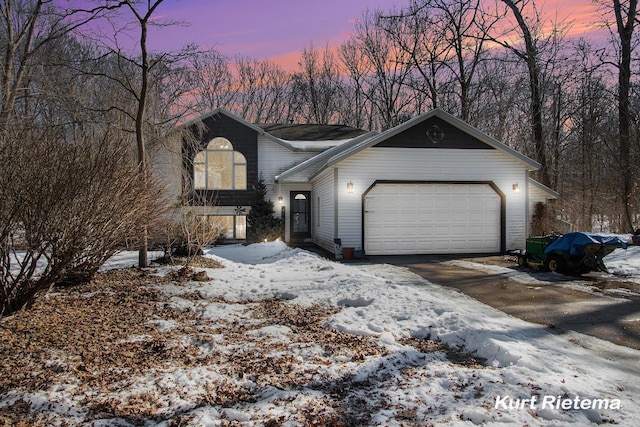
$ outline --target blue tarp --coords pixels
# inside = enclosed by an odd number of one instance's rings
[[[617,235],[596,233],[576,232],[564,234],[549,245],[544,252],[547,254],[553,251],[568,251],[570,255],[575,255],[580,256],[585,254],[584,249],[585,245],[594,243],[609,246],[621,247],[626,249],[628,244]]]

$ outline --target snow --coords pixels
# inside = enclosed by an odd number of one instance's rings
[[[629,276],[636,279],[640,279],[640,275],[637,270],[640,270],[640,246],[629,246],[627,250],[617,249],[613,252],[604,258],[605,264],[610,272],[616,275],[623,276]]]
[[[423,408],[436,407],[444,413],[436,421],[452,425],[471,425],[480,423],[546,425],[583,424],[613,419],[621,425],[632,425],[639,419],[640,371],[637,362],[640,352],[576,333],[562,336],[553,335],[540,326],[519,320],[458,293],[430,283],[405,269],[388,265],[344,265],[326,260],[299,249],[288,249],[284,243],[265,243],[246,247],[221,247],[210,250],[208,254],[223,263],[226,268],[215,276],[225,285],[216,287],[216,293],[230,299],[258,298],[286,294],[298,304],[320,304],[345,308],[331,318],[329,326],[337,330],[365,336],[374,336],[393,353],[385,360],[372,362],[371,369],[393,373],[397,359],[414,358],[398,340],[403,337],[436,338],[486,359],[495,369],[472,373],[462,368],[451,380],[444,372],[438,382],[419,380],[430,378],[426,365],[410,386],[379,392],[405,406],[408,400]],[[588,399],[620,399],[620,410],[566,410],[540,407],[535,410],[495,408],[495,399],[507,395],[517,399],[535,396],[564,396]],[[630,247],[627,251],[617,250],[605,260],[609,269],[619,274],[640,277],[640,247]],[[482,397],[467,396],[444,403],[440,399],[455,380],[481,385]],[[392,414],[379,413],[374,416],[375,424],[398,425]],[[438,366],[434,371],[456,369],[450,366]],[[418,361],[404,361],[400,364],[422,365]],[[606,347],[606,358],[598,353]]]
[[[255,299],[283,295],[299,304],[318,304],[344,307],[342,311],[332,317],[329,326],[337,330],[364,336],[374,336],[393,353],[385,360],[377,360],[356,375],[368,375],[372,372],[396,374],[394,366],[407,364],[421,367],[419,374],[406,385],[377,393],[404,406],[410,402],[423,408],[437,407],[442,413],[435,421],[453,425],[470,425],[482,423],[545,425],[583,424],[611,419],[623,425],[632,425],[640,416],[638,405],[640,371],[636,364],[640,352],[578,334],[558,336],[549,333],[543,327],[519,320],[458,293],[427,282],[405,269],[386,265],[344,265],[326,260],[299,249],[290,249],[283,243],[263,243],[246,247],[238,246],[214,248],[206,253],[226,265],[224,270],[210,273],[216,277],[216,287],[207,290],[209,296],[220,295],[229,300]],[[410,354],[397,339],[411,337],[439,339],[452,346],[458,346],[482,358],[495,369],[477,372],[461,369],[450,378],[452,366],[433,366],[417,361],[418,354]],[[535,396],[564,396],[588,399],[620,399],[620,410],[566,410],[540,407],[536,410],[494,408],[496,398],[508,395],[514,399]],[[640,248],[632,247],[626,252],[617,251],[606,260],[610,270],[640,276]],[[441,401],[454,381],[474,384],[482,389],[481,397],[467,396],[445,402]],[[375,424],[396,425],[393,414],[383,413],[374,414]],[[441,379],[435,382],[427,380],[431,369],[440,373]],[[599,348],[608,348],[607,358],[598,354]],[[272,337],[277,330],[259,332]]]
[[[304,140],[282,140],[287,143],[299,149],[307,151],[323,151],[330,148],[347,143],[353,139],[344,139],[342,140],[316,140],[312,141]]]
[[[328,319],[326,327],[358,336],[373,337],[388,353],[377,357],[367,356],[358,364],[339,354],[329,356],[334,362],[327,366],[317,367],[311,356],[323,350],[312,346],[298,348],[292,355],[302,367],[301,372],[316,370],[329,379],[338,391],[343,384],[349,402],[367,401],[370,425],[429,425],[471,426],[475,425],[504,426],[518,425],[541,426],[584,425],[609,422],[624,426],[637,426],[640,419],[640,352],[578,333],[552,334],[544,327],[514,318],[453,290],[430,283],[404,268],[384,264],[338,263],[300,249],[291,249],[282,241],[244,246],[225,246],[208,249],[205,255],[221,262],[225,269],[205,269],[213,280],[209,282],[188,282],[179,286],[159,285],[171,298],[171,307],[192,311],[212,322],[232,318],[251,329],[251,319],[244,318],[240,303],[276,297],[288,304],[317,305],[342,309]],[[189,400],[190,391],[221,378],[215,367],[168,368],[160,375],[137,378],[139,390],[166,390],[180,388],[179,398],[167,398],[170,408],[182,407],[199,426],[222,425],[222,420],[235,421],[243,425],[263,425],[260,421],[273,416],[285,421],[281,425],[296,425],[291,419],[298,408],[330,398],[329,392],[314,388],[281,389],[273,387],[263,392],[257,401],[235,403],[229,407],[214,404],[197,406]],[[453,363],[442,353],[422,353],[402,340],[407,338],[436,339],[485,360],[488,367],[477,368]],[[640,247],[631,246],[627,251],[617,250],[605,260],[610,271],[635,279],[640,277]],[[257,340],[290,343],[291,329],[284,324],[250,330]],[[104,268],[135,265],[135,254],[123,253]],[[213,351],[212,346],[223,346],[224,337],[212,337],[200,350]],[[176,324],[160,319],[154,321],[160,331],[172,330]],[[93,425],[110,424],[129,425],[121,420],[95,420]],[[203,300],[197,302],[182,296],[198,291]],[[56,399],[69,408],[74,408],[74,402],[65,402],[62,392]],[[51,396],[31,396],[32,406],[40,399],[51,401]],[[253,380],[246,376],[236,382],[245,386]],[[159,267],[158,274],[165,274],[170,267]]]

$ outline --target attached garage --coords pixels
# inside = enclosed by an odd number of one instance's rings
[[[375,135],[367,135],[329,149],[277,176],[278,185],[287,188],[309,182],[312,202],[311,235],[313,242],[329,251],[335,251],[334,243],[338,238],[344,247],[351,247],[367,255],[460,254],[495,254],[523,248],[529,230],[531,181],[529,174],[541,167],[537,162],[441,110],[437,109]],[[557,197],[541,185],[535,199],[543,201]]]
[[[470,183],[375,183],[363,196],[363,208],[364,248],[366,253],[372,255],[470,253],[497,253],[503,251],[504,233],[504,209],[503,196],[496,187],[489,183]]]

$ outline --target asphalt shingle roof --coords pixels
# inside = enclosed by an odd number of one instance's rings
[[[318,141],[341,140],[351,139],[367,133],[367,131],[344,125],[329,125],[307,124],[255,124],[264,130],[272,136],[286,140],[294,141],[298,140],[303,141]]]

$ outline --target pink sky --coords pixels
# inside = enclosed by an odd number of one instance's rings
[[[353,30],[355,20],[361,17],[366,9],[387,9],[408,4],[408,0],[165,0],[157,11],[157,16],[167,20],[184,22],[189,26],[175,26],[152,30],[149,41],[152,49],[165,51],[178,49],[188,43],[194,43],[202,47],[214,47],[220,52],[229,56],[240,55],[258,59],[271,58],[289,68],[294,65],[301,51],[312,43],[317,48],[322,48],[327,44],[335,46],[343,42]],[[537,5],[552,19],[557,13],[558,18],[575,20],[574,33],[589,30],[588,25],[595,21],[592,0],[537,0]]]
[[[153,35],[149,42],[156,49],[176,49],[187,43],[193,42],[201,46],[215,46],[220,52],[232,56],[236,54],[259,59],[279,57],[299,52],[313,41],[315,47],[322,47],[326,44],[334,45],[339,44],[346,39],[353,28],[353,21],[361,17],[365,10],[379,8],[388,9],[396,2],[392,0],[193,0],[165,0],[158,10],[158,15],[162,15],[165,19],[190,23],[188,27],[163,28]]]

